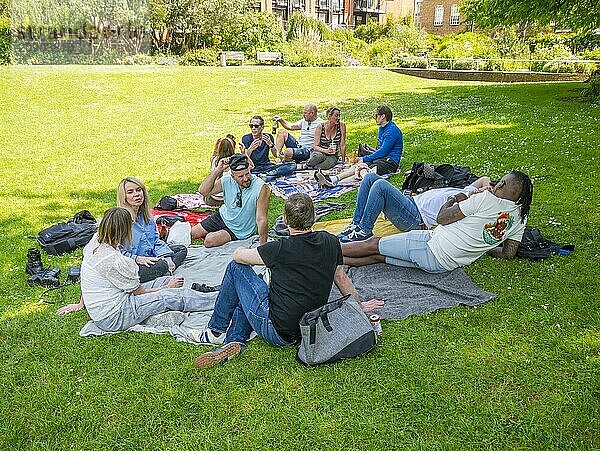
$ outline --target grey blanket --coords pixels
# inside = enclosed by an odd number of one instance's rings
[[[474,306],[489,301],[497,296],[493,293],[481,291],[462,269],[440,274],[431,274],[418,269],[398,267],[382,263],[360,267],[351,267],[346,271],[353,282],[362,300],[381,299],[385,301],[384,307],[378,313],[383,319],[400,319],[413,315],[432,312],[439,309],[452,307],[458,305]],[[330,300],[337,299],[341,295],[334,285],[331,293]]]
[[[385,306],[378,312],[382,318],[393,320],[459,305],[475,306],[495,298],[495,294],[480,290],[461,268],[444,274],[430,274],[417,269],[398,267],[381,263],[373,265],[347,268],[347,273],[354,284],[362,300],[381,299],[385,301]],[[203,246],[192,246],[188,248],[188,254],[183,264],[174,273],[185,277],[185,286],[190,286],[192,282],[204,283],[208,285],[219,285],[235,249],[242,246],[255,248],[258,244],[258,236],[247,240],[232,242],[220,247],[208,249]],[[170,334],[180,341],[191,342],[185,334],[191,329],[205,329],[212,314],[214,303],[204,312],[185,313],[181,312],[169,312],[151,317],[142,324],[134,326],[129,330],[158,334]],[[101,335],[106,333],[96,327],[90,320],[80,332],[80,336]],[[340,297],[339,291],[333,285],[330,301]],[[253,269],[259,274],[266,272],[264,266],[258,266]],[[206,293],[207,298],[216,299],[217,293]]]

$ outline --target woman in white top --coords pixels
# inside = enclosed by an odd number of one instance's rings
[[[100,329],[110,332],[125,330],[143,321],[150,316],[170,311],[182,311],[186,312],[211,310],[214,306],[214,295],[202,293],[186,288],[180,288],[183,284],[183,277],[167,277],[141,285],[138,274],[138,266],[132,259],[122,255],[118,249],[119,245],[125,247],[131,239],[132,221],[130,213],[124,208],[116,207],[106,211],[96,234],[84,249],[81,270],[81,286],[83,302],[92,320]],[[147,288],[158,283],[166,283],[158,288]]]

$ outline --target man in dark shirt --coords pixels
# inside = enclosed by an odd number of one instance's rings
[[[202,354],[194,362],[196,367],[209,368],[240,353],[253,330],[266,341],[276,346],[284,346],[298,341],[300,337],[299,321],[302,315],[325,304],[328,299],[333,282],[343,295],[350,294],[359,303],[359,295],[342,267],[343,259],[339,242],[335,236],[323,231],[312,232],[315,219],[313,201],[305,194],[294,194],[285,202],[284,221],[290,230],[290,237],[267,243],[254,249],[238,248],[234,253],[233,260],[227,267],[212,317],[205,332],[193,331],[188,335],[197,342],[203,344],[222,345],[214,351]],[[250,265],[264,265],[272,271],[270,287],[256,274]],[[362,311],[367,312],[381,307],[384,303],[378,299],[361,303]]]
[[[251,133],[244,135],[241,140],[241,146],[246,154],[252,161],[254,165],[251,173],[259,175],[268,182],[279,177],[291,174],[296,168],[296,162],[287,162],[276,165],[271,162],[269,156],[270,149],[274,157],[278,157],[274,148],[274,139],[272,135],[264,132],[264,119],[260,116],[253,116],[250,121],[249,125]]]

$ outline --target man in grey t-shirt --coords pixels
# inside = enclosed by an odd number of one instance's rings
[[[291,123],[279,116],[273,116],[274,123],[280,124],[283,128],[278,131],[276,136],[274,149],[276,153],[282,157],[285,162],[292,161],[301,162],[308,159],[313,146],[316,127],[324,121],[317,116],[317,106],[313,104],[308,104],[304,107],[303,114],[303,118],[295,123]],[[294,130],[300,130],[300,137],[298,141],[288,132]]]

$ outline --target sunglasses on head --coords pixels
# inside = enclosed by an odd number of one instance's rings
[[[236,198],[236,206],[237,208],[241,208],[242,206],[242,194],[241,190],[237,193]]]

